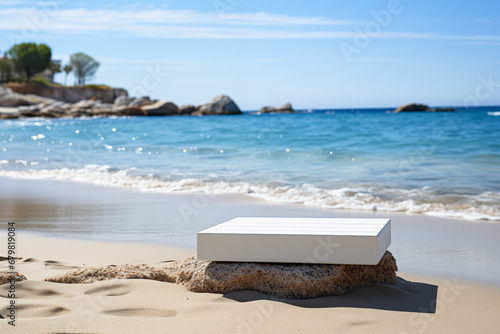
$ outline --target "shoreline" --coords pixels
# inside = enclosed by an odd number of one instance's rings
[[[411,198],[403,200],[394,198],[386,198],[382,195],[370,194],[366,200],[365,194],[359,191],[359,185],[344,186],[344,190],[337,194],[331,194],[328,189],[315,186],[304,188],[304,185],[273,186],[266,182],[261,183],[254,181],[222,181],[216,182],[199,180],[195,177],[189,177],[173,180],[163,180],[161,177],[129,174],[129,170],[115,170],[111,171],[108,165],[88,165],[78,168],[72,168],[29,170],[0,170],[0,178],[4,178],[24,180],[40,180],[70,182],[80,183],[146,193],[183,194],[197,194],[208,197],[230,195],[244,197],[249,200],[258,199],[270,204],[286,205],[290,204],[329,210],[369,212],[380,212],[390,214],[418,214],[447,219],[456,219],[474,222],[500,222],[500,216],[482,212],[474,212],[475,206],[456,208],[449,208],[443,207],[443,203],[436,203],[432,201],[417,203]],[[328,198],[332,197],[338,202],[334,205],[328,203]],[[0,159],[0,164],[7,162]],[[27,165],[26,161],[19,162]],[[406,191],[404,188],[398,191]]]
[[[398,282],[394,284],[379,284],[354,289],[344,295],[319,297],[310,299],[288,299],[278,298],[254,291],[238,291],[226,294],[196,293],[187,291],[184,287],[171,283],[139,279],[101,281],[88,284],[67,284],[44,282],[43,278],[85,267],[127,263],[134,265],[145,263],[158,268],[168,261],[182,259],[192,254],[192,250],[160,245],[100,242],[40,237],[20,233],[18,240],[19,257],[16,269],[29,280],[16,283],[17,305],[21,306],[16,312],[16,329],[9,326],[6,319],[0,319],[0,328],[6,333],[21,331],[33,333],[62,332],[74,333],[82,332],[132,333],[140,331],[154,332],[213,333],[249,333],[304,332],[329,333],[333,331],[383,333],[494,332],[500,324],[500,320],[496,316],[500,294],[500,286],[450,278],[446,279],[431,276],[407,274],[398,271]],[[0,286],[0,314],[4,314],[9,301],[6,295],[8,284]],[[5,235],[1,235],[0,243],[4,244]],[[2,261],[0,265],[5,269],[6,263]]]

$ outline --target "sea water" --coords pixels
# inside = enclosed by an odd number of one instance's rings
[[[285,202],[326,208],[407,212],[479,220],[500,221],[500,107],[459,109],[455,112],[409,112],[395,114],[385,109],[341,110],[308,110],[293,114],[256,114],[251,112],[234,116],[122,117],[64,119],[27,118],[12,120],[0,120],[0,176],[68,180],[129,188],[150,192],[164,192],[239,193],[275,202]]]

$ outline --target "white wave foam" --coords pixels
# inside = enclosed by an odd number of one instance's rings
[[[496,111],[492,112],[488,112],[487,115],[492,116],[500,116],[500,111]]]
[[[334,189],[322,189],[310,184],[305,184],[298,186],[273,186],[266,184],[262,184],[243,182],[227,182],[223,181],[211,182],[204,181],[193,178],[187,178],[171,181],[166,181],[152,175],[142,176],[131,175],[134,169],[117,171],[112,170],[110,166],[88,165],[82,168],[76,169],[65,168],[49,170],[13,171],[0,171],[0,176],[29,179],[46,179],[90,183],[98,185],[129,188],[146,192],[179,193],[234,194],[242,194],[263,199],[271,202],[292,203],[300,203],[308,206],[341,209],[419,213],[435,216],[461,218],[472,220],[481,220],[500,221],[500,209],[497,205],[500,201],[500,194],[495,192],[487,192],[476,196],[462,197],[458,200],[444,199],[440,200],[429,196],[422,196],[422,192],[430,191],[429,187],[418,190],[390,189],[384,193],[380,190],[367,187],[362,188],[350,187]],[[430,199],[423,202],[422,197]]]

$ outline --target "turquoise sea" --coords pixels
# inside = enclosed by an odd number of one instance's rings
[[[114,118],[36,119],[0,120],[0,176],[48,179],[70,180],[156,192],[239,193],[272,201],[297,203],[311,206],[346,209],[406,212],[478,220],[500,221],[500,107],[459,109],[455,112],[393,114],[386,109],[332,110],[306,110],[298,114],[275,115],[259,115],[249,112],[239,116],[120,117]]]

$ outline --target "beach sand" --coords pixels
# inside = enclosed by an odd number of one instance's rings
[[[169,283],[145,280],[119,280],[103,281],[90,284],[65,284],[42,282],[43,278],[63,273],[76,268],[93,267],[108,264],[147,264],[159,267],[167,261],[182,259],[192,254],[195,250],[159,245],[99,242],[48,238],[26,234],[19,237],[18,243],[19,255],[17,270],[29,279],[16,284],[17,306],[15,330],[4,319],[0,320],[0,332],[39,333],[69,332],[74,333],[294,333],[330,333],[334,332],[373,333],[496,333],[500,325],[499,311],[500,287],[447,278],[428,277],[399,273],[397,285],[381,284],[355,289],[344,295],[301,300],[281,299],[251,291],[232,292],[226,295],[188,292],[184,287]],[[0,287],[0,305],[3,311],[8,305],[8,284]],[[6,266],[6,261],[1,261],[2,271]],[[5,245],[5,237],[0,244]]]
[[[355,333],[497,333],[500,326],[500,284],[499,280],[500,238],[499,224],[382,212],[361,212],[317,209],[294,204],[271,204],[244,196],[220,195],[142,193],[137,191],[67,182],[0,178],[0,220],[5,223],[0,234],[0,255],[6,256],[7,221],[15,220],[18,257],[16,269],[29,279],[16,284],[16,328],[9,326],[6,319],[0,319],[0,332],[39,333],[308,333],[350,332]],[[170,283],[145,280],[117,280],[73,285],[43,282],[44,278],[61,274],[76,269],[115,264],[145,264],[159,268],[169,261],[182,259],[195,254],[196,231],[239,215],[244,216],[360,217],[388,217],[393,219],[391,250],[399,263],[398,281],[396,285],[378,284],[369,287],[357,288],[344,295],[301,300],[281,299],[253,291],[232,292],[226,295],[188,292],[184,287]],[[0,287],[0,313],[4,315],[10,300],[7,296],[9,285]],[[7,260],[0,262],[0,270],[7,270]],[[182,214],[182,208],[191,210],[188,216]]]

